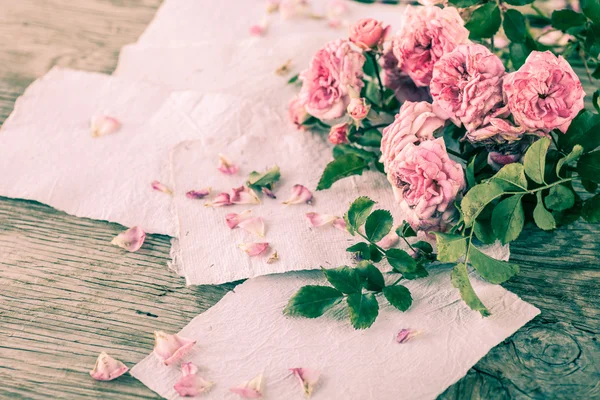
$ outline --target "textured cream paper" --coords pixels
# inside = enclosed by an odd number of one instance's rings
[[[307,272],[268,276],[252,279],[237,287],[212,308],[195,318],[179,334],[197,340],[196,349],[181,361],[192,361],[199,366],[201,377],[217,382],[212,391],[202,396],[203,399],[240,399],[227,390],[263,372],[265,379],[265,399],[304,399],[298,382],[287,369],[295,367],[306,367],[321,370],[321,381],[313,395],[314,400],[378,400],[387,399],[422,400],[433,399],[466,374],[469,369],[494,346],[501,342],[538,314],[539,310],[498,285],[487,284],[472,276],[474,288],[493,315],[483,319],[479,313],[471,310],[460,300],[458,292],[450,283],[450,268],[446,265],[432,269],[430,277],[406,283],[414,298],[413,306],[403,314],[380,301],[379,316],[371,328],[363,331],[356,331],[350,326],[344,310],[315,320],[290,318],[282,315],[282,310],[293,293],[304,284],[324,284],[319,272]],[[179,399],[172,386],[180,377],[179,365],[165,366],[151,354],[131,370],[131,374],[164,398]],[[422,330],[422,334],[403,344],[395,343],[395,336],[402,327]]]

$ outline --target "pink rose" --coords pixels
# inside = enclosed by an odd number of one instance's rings
[[[367,19],[362,19],[349,27],[349,40],[362,49],[366,50],[377,47],[382,44],[389,30],[389,26],[384,27],[382,22],[376,20],[371,18],[365,18]]]
[[[479,44],[458,45],[453,51],[442,56],[434,66],[432,78],[430,84],[430,92],[435,104],[448,113],[452,119],[460,121],[469,132],[483,124],[485,117],[502,103],[502,81],[505,71],[502,61],[485,47]]]
[[[390,49],[383,53],[382,61],[383,74],[382,78],[384,86],[389,88],[394,91],[395,95],[399,102],[403,103],[407,101],[417,102],[420,101],[432,101],[427,87],[417,87],[410,77],[399,69],[397,59],[394,55],[392,49]]]
[[[418,145],[410,143],[400,152],[388,174],[388,178],[393,184],[394,192],[408,223],[416,230],[428,231],[433,230],[445,231],[456,219],[457,213],[454,202],[466,187],[462,166],[449,158],[443,138],[426,141]]]
[[[336,145],[348,143],[348,138],[347,138],[349,127],[348,123],[341,123],[331,127],[328,137],[328,139],[332,144]]]
[[[542,130],[546,132],[556,128],[566,132],[571,121],[584,106],[584,99],[585,94],[579,79],[567,61],[561,56],[556,57],[550,51],[542,52],[534,51],[528,57],[524,65],[517,71],[506,75],[503,85],[505,100],[516,122],[528,130]]]
[[[345,112],[350,100],[350,92],[359,93],[363,85],[363,65],[366,59],[361,53],[353,49],[349,41],[337,40],[328,43],[325,47],[318,51],[312,59],[309,68],[300,74],[300,78],[303,83],[300,95],[308,113],[319,119],[329,120],[341,117]]]
[[[399,67],[410,76],[417,86],[428,86],[431,79],[434,65],[443,55],[453,50],[460,44],[468,43],[469,32],[463,25],[463,21],[458,13],[457,9],[453,7],[441,8],[434,6],[422,6],[414,7],[410,5],[406,7],[402,29],[392,41],[392,49],[399,62]]]
[[[348,106],[347,110],[350,117],[356,121],[360,121],[364,119],[368,114],[371,108],[371,106],[367,103],[365,98],[352,98]]]
[[[303,129],[302,124],[310,117],[306,110],[305,106],[298,95],[293,97],[289,103],[288,110],[288,114],[291,122],[295,124],[298,129]]]
[[[400,109],[393,123],[384,129],[381,142],[381,150],[382,154],[381,159],[387,173],[391,170],[396,158],[409,143],[415,143],[432,140],[434,132],[445,125],[446,119],[442,117],[434,111],[432,104],[425,102],[405,102]]]

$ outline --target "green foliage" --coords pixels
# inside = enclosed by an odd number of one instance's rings
[[[370,327],[374,322],[378,316],[379,306],[376,297],[370,293],[367,294],[355,293],[346,297],[351,324],[356,329],[365,329]]]
[[[333,287],[345,294],[361,292],[362,286],[361,277],[357,271],[347,266],[342,266],[334,269],[323,269],[323,272],[326,278]]]
[[[492,179],[505,190],[510,190],[512,191],[517,190],[526,191],[528,186],[527,184],[527,180],[525,176],[525,170],[523,164],[517,163],[512,163],[506,165],[499,170],[491,179]]]
[[[575,200],[575,196],[572,190],[567,187],[563,185],[556,185],[551,187],[549,193],[545,198],[545,204],[548,209],[558,211],[564,211],[574,206]]]
[[[472,287],[468,277],[467,268],[464,263],[457,263],[454,268],[451,275],[452,285],[458,289],[463,300],[472,310],[478,311],[485,317],[490,315],[488,310],[478,297]]]
[[[541,138],[532,144],[525,154],[524,159],[524,169],[527,176],[535,182],[539,184],[545,183],[544,180],[544,175],[546,159],[546,155],[551,142],[549,138]]]
[[[437,259],[441,262],[456,262],[461,257],[465,255],[467,247],[467,238],[459,235],[454,235],[445,233],[435,232],[436,242],[438,252]]]
[[[258,171],[253,171],[250,173],[246,183],[248,187],[260,191],[262,187],[272,188],[272,185],[280,179],[280,170],[278,166],[275,166],[262,173],[256,172]]]
[[[383,275],[379,269],[369,262],[363,261],[356,266],[356,270],[361,278],[363,282],[365,289],[377,292],[381,292],[385,286],[385,281]]]
[[[600,194],[598,194],[588,199],[583,202],[582,211],[582,217],[588,222],[592,223],[596,223],[600,222]]]
[[[477,217],[488,203],[502,195],[504,191],[503,187],[494,180],[489,180],[491,181],[479,184],[470,189],[462,200],[460,207],[462,211],[466,228],[471,227]]]
[[[523,207],[521,201],[522,195],[513,195],[500,202],[493,210],[491,222],[495,236],[500,240],[502,244],[505,244],[516,239],[523,229],[525,218]]]
[[[536,0],[507,0],[506,3],[512,5],[517,6],[521,6],[533,3]]]
[[[496,2],[490,2],[481,6],[474,10],[469,21],[465,24],[465,28],[469,30],[470,34],[470,38],[476,39],[487,38],[491,38],[499,29],[502,21],[501,17],[501,13]]]
[[[413,300],[410,291],[405,287],[401,285],[397,285],[395,286],[388,286],[383,289],[383,294],[390,304],[396,308],[401,311],[406,311],[411,305]]]
[[[464,8],[472,6],[479,4],[483,2],[483,0],[449,0],[449,3],[457,7],[458,8]]]
[[[368,167],[368,163],[362,158],[354,154],[346,154],[335,159],[327,165],[323,173],[317,186],[317,190],[322,190],[330,188],[335,182],[346,177],[354,175],[362,175],[362,172]]]
[[[600,25],[600,2],[597,0],[580,0],[580,5],[584,15],[586,16],[596,24]]]
[[[396,234],[401,237],[407,238],[412,237],[416,237],[417,235],[408,222],[404,221],[403,221],[402,225],[397,228],[396,230]]]
[[[376,210],[371,213],[367,219],[365,225],[365,232],[368,240],[374,243],[378,242],[389,233],[392,227],[393,223],[393,219],[390,212],[386,210]]]
[[[556,175],[560,177],[560,170],[561,170],[563,166],[567,165],[572,162],[578,160],[581,155],[583,154],[583,150],[584,150],[582,146],[577,144],[573,148],[571,152],[566,156],[562,158],[557,162],[556,171]]]
[[[600,150],[582,155],[578,162],[577,167],[577,172],[582,179],[583,180],[587,180],[591,182],[600,183]]]
[[[283,313],[292,316],[300,316],[310,318],[315,318],[320,316],[328,309],[332,307],[340,301],[343,297],[343,293],[334,288],[326,286],[310,285],[300,288],[298,291],[289,301]]]
[[[587,110],[584,110],[577,115],[572,121],[566,133],[567,134],[558,134],[558,144],[561,149],[567,152],[571,151],[576,144],[582,146],[585,152],[593,150],[600,145],[600,116]]]
[[[344,219],[346,223],[348,231],[353,235],[364,224],[368,217],[375,202],[369,198],[365,196],[358,198],[354,200],[349,209],[344,215]]]
[[[535,208],[533,212],[533,216],[535,224],[541,229],[546,230],[551,230],[556,228],[556,223],[555,219],[551,213],[547,211],[543,203],[542,198],[542,192],[538,191],[536,194],[537,198],[537,203]]]
[[[392,248],[385,251],[387,260],[391,266],[396,272],[403,273],[408,273],[416,271],[417,267],[417,264],[414,258],[409,255],[406,251],[399,249]]]
[[[519,265],[495,259],[486,255],[474,246],[470,246],[469,259],[471,264],[482,277],[489,282],[495,284],[499,284],[508,280],[519,272]]]
[[[504,12],[503,27],[506,35],[511,42],[518,43],[524,43],[529,34],[528,31],[525,17],[518,11],[514,9],[509,9]]]
[[[567,9],[557,10],[553,11],[551,18],[552,24],[553,27],[559,30],[566,31],[571,28],[576,27],[582,26],[587,22],[587,18],[583,14]]]
[[[353,154],[363,159],[367,162],[376,160],[378,156],[376,153],[362,149],[358,147],[348,144],[342,144],[340,145],[336,145],[333,149],[333,157],[336,159],[347,154]]]

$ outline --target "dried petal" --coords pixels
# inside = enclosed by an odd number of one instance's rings
[[[183,376],[193,375],[197,373],[198,371],[198,367],[194,364],[191,362],[181,363],[181,371]]]
[[[282,76],[287,74],[290,72],[290,68],[292,61],[291,59],[287,59],[285,63],[278,67],[275,71],[276,74]]]
[[[161,331],[154,331],[155,340],[154,353],[159,359],[163,361],[165,365],[169,365],[177,361],[182,357],[195,345],[196,341],[181,337],[176,334],[171,335]]]
[[[138,251],[144,242],[146,235],[144,231],[140,227],[134,226],[119,234],[111,240],[111,244],[118,246],[128,251],[133,252]]]
[[[305,214],[306,217],[312,227],[320,227],[334,222],[340,218],[335,216],[329,215],[321,214],[314,212],[310,212]],[[345,227],[345,222],[344,225]]]
[[[262,397],[263,376],[261,373],[260,375],[238,387],[230,388],[230,391],[244,398],[258,398]]]
[[[155,180],[151,184],[152,189],[171,195],[174,193],[166,186],[160,182]]]
[[[227,225],[230,229],[234,229],[241,222],[250,218],[251,210],[246,210],[239,214],[235,213],[230,213],[225,216],[225,218]]]
[[[239,167],[227,159],[224,155],[220,154],[219,155],[219,161],[217,169],[221,172],[227,175],[231,175],[235,174],[239,171]]]
[[[110,116],[104,115],[99,116],[93,116],[91,119],[91,129],[92,137],[98,137],[117,132],[120,128],[121,124],[116,118]]]
[[[401,329],[398,333],[396,339],[397,342],[402,344],[405,343],[414,337],[420,334],[421,332],[422,331],[418,331],[408,328],[404,329]]]
[[[318,371],[306,368],[291,368],[290,371],[298,378],[303,389],[304,393],[307,398],[311,397],[314,387],[318,381],[320,376],[320,372]]]
[[[274,251],[269,257],[267,260],[267,264],[271,264],[279,260],[279,257],[277,251]]]
[[[217,195],[213,202],[211,202],[205,203],[205,206],[216,207],[229,206],[233,204],[230,199],[230,195],[227,193],[219,193],[221,194]]]
[[[214,385],[214,382],[208,381],[197,375],[198,369],[193,363],[189,362],[181,365],[182,378],[181,378],[175,383],[174,388],[180,396],[188,396],[193,397],[206,392]]]
[[[288,205],[297,204],[303,203],[312,204],[313,197],[312,192],[302,185],[298,184],[293,186],[292,191],[292,197],[283,203]]]
[[[187,192],[186,195],[189,199],[201,199],[209,195],[211,191],[211,187],[207,188],[206,188],[198,190],[192,190]]]
[[[260,204],[260,200],[256,194],[253,190],[245,186],[240,186],[242,187],[232,189],[231,202],[234,204]]]
[[[399,237],[396,233],[394,229],[391,230],[391,231],[378,242],[377,243],[378,246],[386,250],[395,246],[399,241]]]
[[[246,219],[238,223],[239,227],[251,233],[261,237],[265,237],[265,226],[264,221],[262,217],[255,217]]]
[[[259,255],[265,251],[268,247],[270,243],[262,242],[260,243],[247,243],[239,244],[238,247],[244,251],[251,257]]]
[[[338,229],[343,231],[347,231],[346,224],[345,220],[343,218],[337,217],[332,223],[333,226]]]
[[[262,187],[261,191],[262,191],[263,194],[272,199],[276,199],[276,195],[271,190],[266,187]]]
[[[268,22],[267,18],[262,18],[260,22],[257,24],[251,26],[249,30],[250,35],[255,36],[261,36],[265,34],[267,30],[268,26]]]
[[[114,379],[122,375],[128,371],[128,367],[120,361],[117,360],[111,357],[105,352],[101,352],[96,361],[94,369],[90,371],[90,375],[95,379],[101,381],[109,381]]]

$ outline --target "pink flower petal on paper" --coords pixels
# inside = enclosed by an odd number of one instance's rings
[[[198,369],[192,362],[182,363],[181,367],[182,377],[175,383],[174,388],[180,396],[187,397],[193,397],[208,391],[214,386],[214,382],[208,381],[197,375]]]
[[[260,204],[260,200],[256,194],[253,190],[245,186],[240,186],[242,187],[232,189],[231,202],[234,204]]]
[[[174,193],[165,185],[160,182],[155,180],[151,184],[152,189],[171,195]]]
[[[310,399],[315,386],[318,381],[320,376],[320,372],[312,369],[304,368],[291,368],[290,371],[297,377],[300,382],[302,388],[306,397]]]
[[[224,155],[220,154],[219,155],[219,161],[217,169],[221,172],[227,175],[231,175],[235,174],[239,171],[239,167],[227,159]]]
[[[251,257],[259,255],[265,251],[269,246],[269,243],[263,242],[259,243],[245,243],[238,245],[239,248],[244,251]]]
[[[237,214],[238,213],[230,213],[225,216],[226,223],[227,225],[230,229],[234,229],[239,224],[243,221],[244,221],[250,218],[251,210],[246,210],[241,213]]]
[[[312,227],[320,227],[325,225],[330,224],[340,218],[330,215],[315,213],[317,212],[310,212],[305,214],[306,217],[309,223]]]
[[[272,199],[276,199],[276,195],[273,192],[273,191],[263,186],[261,190],[263,194]]]
[[[182,376],[195,375],[198,371],[198,367],[194,364],[191,362],[181,363],[181,370]]]
[[[401,344],[405,343],[414,337],[420,334],[421,332],[422,331],[418,331],[408,328],[404,328],[406,329],[401,329],[398,333],[396,339],[397,342]]]
[[[186,193],[186,197],[190,199],[202,199],[210,194],[211,190],[210,186],[209,188],[206,188],[198,190],[191,190]]]
[[[395,246],[399,241],[399,237],[396,233],[394,228],[389,233],[380,240],[377,244],[380,247],[387,250]]]
[[[288,205],[299,204],[304,203],[311,204],[313,197],[312,192],[302,185],[297,184],[292,187],[292,197],[283,203]]]
[[[262,217],[255,217],[246,219],[238,223],[238,226],[246,231],[261,237],[265,237],[265,226],[264,221]]]
[[[268,27],[268,19],[266,18],[262,18],[260,22],[251,26],[249,30],[250,35],[255,36],[262,36],[267,33],[266,32]]]
[[[268,257],[267,262],[267,264],[272,264],[279,260],[278,252],[276,251],[275,251]]]
[[[238,395],[243,398],[247,398],[251,399],[258,398],[262,397],[263,375],[261,373],[260,375],[238,387],[230,388],[230,391]]]
[[[144,231],[140,227],[135,226],[130,228],[125,231],[120,233],[112,239],[111,244],[118,246],[128,251],[133,252],[139,250],[144,242],[146,235]]]
[[[94,369],[90,371],[90,375],[95,379],[99,381],[110,381],[122,375],[128,371],[128,367],[120,361],[117,360],[111,357],[105,352],[101,352],[96,361]]]
[[[205,203],[205,206],[213,207],[217,207],[228,206],[233,205],[233,204],[230,199],[230,195],[227,193],[220,193],[220,194],[216,196],[213,202],[211,202]]]
[[[333,226],[338,229],[342,231],[347,231],[346,223],[343,218],[337,217],[332,223]]]
[[[154,353],[156,357],[163,361],[165,365],[169,365],[177,361],[182,357],[195,345],[196,341],[181,337],[176,334],[170,334],[160,331],[154,332],[155,340]]]
[[[110,116],[104,115],[94,116],[91,119],[91,129],[92,137],[97,137],[106,135],[117,132],[120,128],[121,124],[116,118]]]

